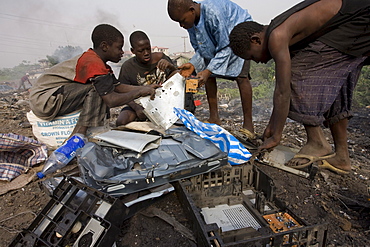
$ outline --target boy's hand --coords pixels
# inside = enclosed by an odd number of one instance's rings
[[[180,74],[184,77],[186,78],[192,76],[190,75],[194,72],[195,68],[193,64],[189,63],[186,63],[182,65],[177,68],[180,69]]]
[[[168,61],[166,59],[162,59],[157,63],[157,66],[161,71],[165,71],[167,69],[172,70],[170,71],[176,70],[176,67]]]
[[[198,87],[200,87],[204,85],[207,81],[209,77],[212,73],[212,72],[207,69],[202,71],[197,74],[197,78],[199,78],[198,85]]]
[[[266,150],[270,150],[277,146],[280,142],[281,138],[281,135],[275,134],[274,135],[274,131],[270,123],[268,125],[265,130],[263,135],[263,139],[264,141],[262,145],[258,147],[258,151]]]
[[[142,86],[141,97],[145,96],[150,95],[150,99],[153,100],[154,100],[156,91],[155,90],[160,87],[162,87],[161,85],[155,84],[150,84],[152,85],[148,85]]]
[[[280,140],[278,140],[273,136],[269,138],[264,140],[263,144],[262,145],[258,147],[258,151],[267,150],[271,150],[277,146],[280,142]]]

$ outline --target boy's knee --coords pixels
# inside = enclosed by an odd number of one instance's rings
[[[135,120],[137,116],[136,117],[136,113],[131,110],[128,110],[127,108],[123,108],[116,120],[116,126],[125,125]]]

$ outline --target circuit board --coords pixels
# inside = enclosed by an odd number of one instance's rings
[[[269,225],[273,232],[277,233],[280,232],[288,231],[294,229],[298,227],[302,227],[294,218],[287,213],[278,212],[273,214],[263,216],[265,220],[269,223]]]
[[[198,92],[198,79],[187,79],[186,82],[186,93],[191,92],[191,93],[195,93]]]

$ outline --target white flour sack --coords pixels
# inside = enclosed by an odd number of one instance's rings
[[[81,110],[79,110],[66,115],[57,117],[51,121],[46,121],[39,118],[31,111],[27,113],[28,120],[32,126],[32,130],[34,135],[37,139],[39,141],[43,143],[52,148],[57,148],[69,137],[73,130],[78,120]]]

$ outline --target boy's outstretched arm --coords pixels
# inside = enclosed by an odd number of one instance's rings
[[[122,84],[121,84],[117,86],[118,89],[112,92],[105,95],[101,96],[103,100],[107,105],[107,106],[111,108],[114,107],[121,106],[128,103],[137,98],[150,95],[152,100],[153,98],[154,100],[155,93],[155,89],[161,87],[161,86],[157,84],[153,84],[145,86],[134,86]]]
[[[290,100],[290,95],[291,91],[290,87],[291,73],[291,62],[288,44],[288,40],[284,42],[284,38],[271,36],[269,43],[269,47],[270,53],[275,62],[275,69],[276,81],[273,102],[273,111],[268,125],[264,133],[264,142],[259,148],[259,150],[275,148],[280,142],[285,123],[289,112]]]

